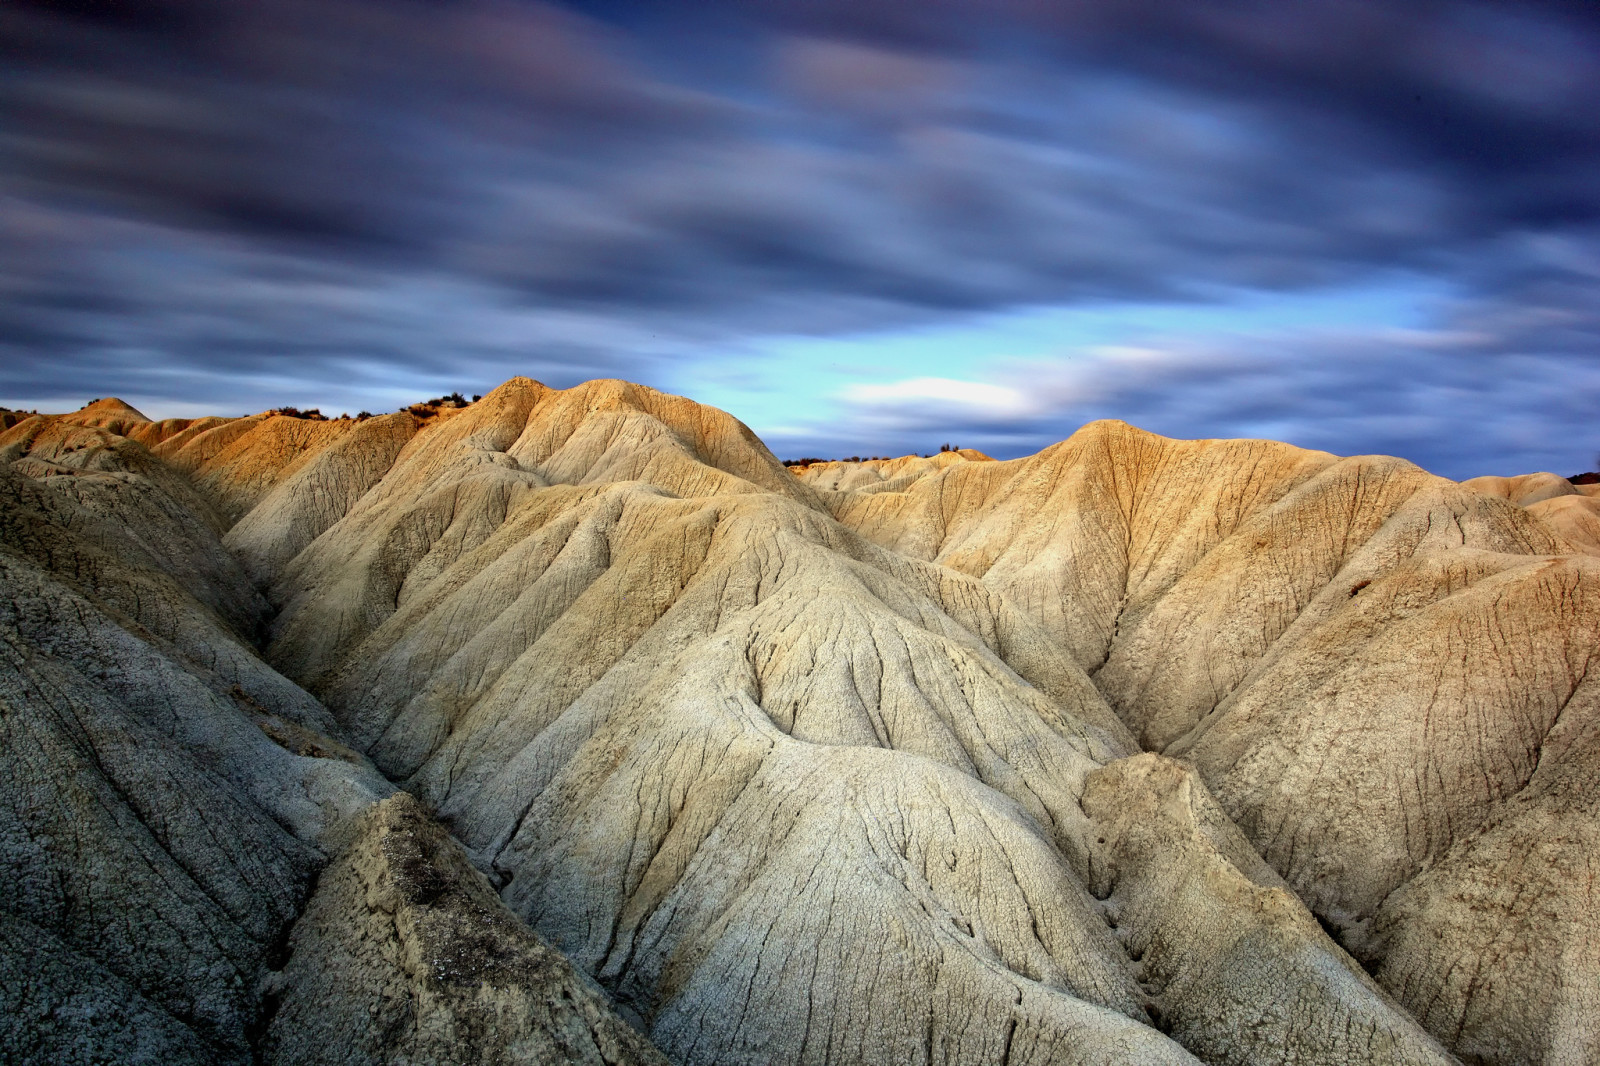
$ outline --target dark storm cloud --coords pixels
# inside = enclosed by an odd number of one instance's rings
[[[829,2],[735,4],[345,1],[11,3],[0,11],[0,392],[16,399],[121,391],[236,404],[351,398],[376,388],[486,387],[516,371],[564,384],[603,373],[672,383],[675,365],[732,337],[877,329],[1029,304],[1216,299],[1221,291],[1312,289],[1399,269],[1442,279],[1459,294],[1446,349],[1415,352],[1364,336],[1312,353],[1288,337],[1245,369],[1217,370],[1216,353],[1185,355],[1200,376],[1182,389],[1109,373],[1099,407],[1065,399],[1054,414],[970,426],[1029,451],[1089,408],[1219,432],[1248,423],[1398,442],[1383,419],[1426,421],[1422,397],[1482,386],[1481,366],[1530,367],[1528,381],[1582,379],[1599,337],[1591,262],[1600,207],[1600,17],[1589,4],[1318,0],[1303,3]],[[1387,358],[1427,386],[1410,407],[1381,387]]]

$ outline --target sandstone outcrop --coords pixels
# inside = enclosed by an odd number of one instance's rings
[[[265,1062],[302,1064],[478,1063],[666,1066],[666,1060],[644,1038],[616,1016],[602,994],[512,916],[455,843],[403,792],[371,808],[346,833],[350,840],[322,873],[316,892],[295,929],[286,968],[267,978],[271,1021],[263,1043]]]
[[[1509,478],[1493,476],[1478,477],[1462,483],[1480,493],[1506,499],[1539,516],[1544,525],[1553,530],[1575,549],[1591,555],[1600,555],[1600,484],[1579,484],[1546,472]]]
[[[1105,421],[1029,458],[997,462],[974,451],[787,469],[725,413],[619,381],[556,390],[516,378],[467,408],[323,422],[274,416],[154,423],[110,400],[65,417],[29,416],[0,434],[0,579],[7,589],[0,677],[7,735],[0,997],[36,1021],[0,1031],[13,1056],[95,1062],[96,1047],[155,1062],[173,1048],[280,1062],[659,1060],[683,1062],[1585,1063],[1600,1025],[1600,924],[1593,889],[1600,762],[1600,517],[1595,496],[1546,475],[1453,483],[1384,456],[1345,458],[1264,441],[1174,441]],[[13,980],[23,951],[39,954],[46,994]]]

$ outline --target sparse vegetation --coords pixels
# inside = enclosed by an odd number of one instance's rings
[[[327,417],[321,413],[320,408],[313,408],[302,410],[292,405],[271,409],[266,413],[270,416],[279,416],[314,421],[328,421]]]
[[[356,422],[361,422],[372,418],[373,416],[370,412],[363,410],[358,413],[355,417]]]
[[[482,395],[475,395],[471,401],[467,400],[459,391],[400,408],[400,412],[408,412],[421,419],[429,419],[439,414],[441,410],[452,409],[463,409],[480,399]]]
[[[804,467],[812,465],[837,462],[856,462],[887,461],[893,457],[887,456],[854,456],[841,459],[829,459],[814,457],[805,457],[780,461],[786,467]]]

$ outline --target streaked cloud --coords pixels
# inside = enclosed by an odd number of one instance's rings
[[[15,3],[0,18],[0,401],[29,406],[81,390],[236,411],[289,403],[358,410],[445,390],[479,391],[516,372],[564,385],[602,374],[634,378],[722,403],[797,451],[928,450],[922,411],[1009,455],[1039,448],[1089,414],[1111,414],[1173,433],[1273,433],[1347,452],[1392,448],[1451,472],[1588,464],[1600,321],[1600,111],[1600,14],[1583,5],[1392,0],[1106,4],[833,2],[679,5],[471,0],[451,4],[135,1],[115,5]],[[1060,336],[1020,350],[1004,323],[1031,315],[1060,324]],[[1291,320],[1319,298],[1348,319]],[[913,336],[937,358],[895,346]]]
[[[857,384],[848,386],[840,396],[846,404],[863,411],[896,414],[909,410],[946,416],[953,413],[970,417],[999,420],[1035,416],[1039,413],[1037,404],[1018,388],[976,381],[965,381],[946,378],[922,377],[881,384]]]

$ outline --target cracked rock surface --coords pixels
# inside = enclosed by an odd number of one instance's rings
[[[287,967],[266,979],[271,1020],[262,1048],[266,1063],[344,1064],[591,1064],[595,1066],[665,1066],[666,1060],[639,1033],[617,1018],[603,994],[528,930],[505,907],[452,839],[402,792],[372,807],[343,833],[350,839],[322,872],[317,889],[291,937]]]
[[[841,1063],[1592,1063],[1600,1053],[1600,905],[1592,888],[1600,851],[1600,577],[1593,496],[1548,474],[1452,483],[1385,456],[1344,458],[1264,441],[1174,441],[1106,421],[1034,456],[997,463],[974,451],[787,469],[726,413],[619,381],[559,390],[516,378],[473,405],[330,423],[273,416],[152,423],[118,401],[21,421],[0,434],[0,693],[9,773],[0,791],[2,1049],[22,1061],[520,1062]]]

